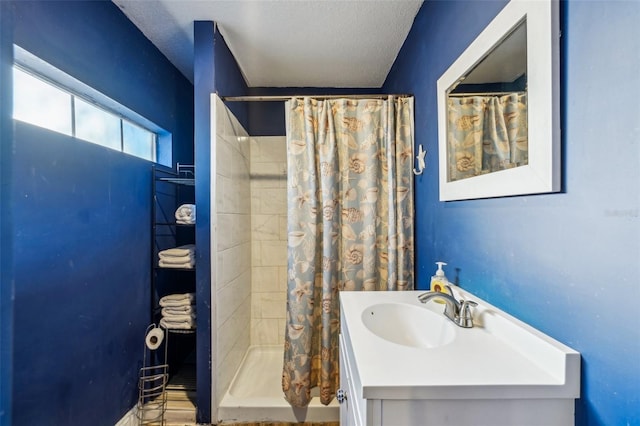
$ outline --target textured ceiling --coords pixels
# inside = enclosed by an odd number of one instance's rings
[[[249,87],[381,87],[409,31],[422,2],[415,0],[236,0],[232,1],[210,0],[191,1],[171,0],[113,0],[125,14],[189,80],[193,81],[193,21],[215,21],[240,67]]]

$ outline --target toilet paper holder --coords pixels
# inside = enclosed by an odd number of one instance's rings
[[[164,338],[164,330],[152,323],[147,329],[145,340],[146,347],[150,350],[157,350],[163,342]]]
[[[167,352],[168,342],[165,338],[163,329],[151,323],[146,329],[143,350],[143,365],[139,372],[138,389],[138,399],[136,415],[138,417],[140,425],[155,423],[164,424],[164,417],[167,401],[166,386],[168,382],[169,374],[169,370],[167,362]],[[163,343],[164,340],[164,355],[154,355]]]

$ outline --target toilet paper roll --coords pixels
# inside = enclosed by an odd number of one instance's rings
[[[156,350],[161,344],[164,338],[164,333],[162,329],[158,327],[156,327],[149,331],[145,339],[146,345],[150,350]]]

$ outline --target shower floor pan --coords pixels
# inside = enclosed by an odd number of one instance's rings
[[[283,346],[251,346],[248,350],[218,409],[218,417],[221,422],[246,422],[269,421],[292,422],[334,422],[339,421],[339,405],[335,399],[327,406],[321,404],[318,395],[317,388],[312,391],[313,398],[308,407],[304,408],[292,408],[284,398],[281,386],[283,355]]]

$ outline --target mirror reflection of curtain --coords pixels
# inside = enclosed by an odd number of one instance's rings
[[[319,387],[321,403],[328,404],[334,397],[339,381],[338,359],[339,291],[409,290],[413,288],[413,197],[412,192],[413,98],[389,98],[385,100],[357,100],[343,99],[319,101],[308,98],[291,100],[287,104],[289,114],[287,129],[288,173],[288,293],[282,385],[285,396],[292,406],[305,406],[309,403],[311,387]]]
[[[447,139],[448,181],[454,181],[484,174],[528,164],[527,93],[514,93],[501,96],[484,96],[448,97],[448,135]]]

